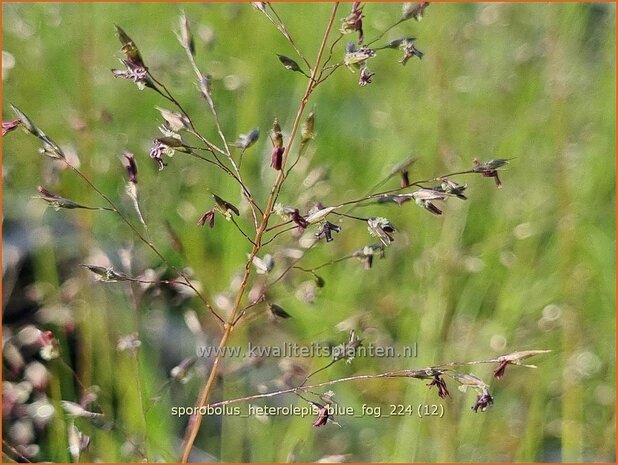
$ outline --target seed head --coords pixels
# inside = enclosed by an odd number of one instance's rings
[[[314,138],[315,134],[314,133],[315,117],[314,112],[311,112],[303,123],[301,127],[301,143],[305,144],[310,140]]]
[[[361,2],[354,2],[352,6],[352,10],[349,15],[342,19],[342,25],[340,29],[340,34],[346,34],[356,32],[358,32],[358,44],[362,44],[364,39],[363,28],[362,20],[364,16],[362,10]]]
[[[130,183],[137,184],[137,172],[138,174],[137,165],[133,153],[129,152],[125,152],[124,157],[126,162],[125,165],[128,175]]]
[[[253,145],[257,141],[259,137],[260,132],[258,128],[256,128],[245,134],[240,134],[238,138],[234,144],[234,146],[242,149],[246,149]]]
[[[280,306],[276,304],[269,304],[269,309],[272,314],[273,315],[278,318],[285,319],[291,318],[291,315],[287,312]]]

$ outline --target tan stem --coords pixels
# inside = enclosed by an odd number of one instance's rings
[[[251,271],[251,266],[253,259],[260,252],[262,245],[262,238],[267,229],[269,220],[281,186],[285,179],[285,165],[300,124],[301,119],[309,98],[317,84],[316,77],[323,54],[335,17],[338,6],[337,2],[333,8],[319,49],[315,64],[311,71],[309,82],[300,103],[291,131],[288,144],[284,151],[281,170],[279,172],[266,202],[266,207],[262,216],[261,222],[257,230],[252,251],[246,263],[244,272],[240,287],[235,300],[231,314],[224,328],[224,332],[207,381],[199,396],[196,406],[196,412],[206,405],[218,374],[219,368],[225,347],[234,327]],[[200,428],[203,417],[196,413],[190,419],[186,429],[180,462],[187,463],[192,448]]]

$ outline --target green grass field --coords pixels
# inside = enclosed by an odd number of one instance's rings
[[[473,159],[516,158],[499,174],[504,186],[497,190],[493,179],[466,175],[468,201],[448,199],[442,216],[434,216],[413,204],[366,205],[352,210],[356,216],[387,216],[398,228],[393,245],[366,271],[355,258],[316,271],[326,284],[317,289],[312,275],[295,269],[268,294],[268,301],[282,306],[293,318],[273,322],[258,304],[231,335],[230,346],[343,343],[353,327],[369,345],[398,347],[416,344],[416,357],[356,357],[351,363],[339,362],[311,378],[311,384],[354,375],[425,367],[452,361],[487,359],[518,350],[549,349],[553,352],[529,360],[539,368],[509,367],[503,380],[492,380],[493,365],[474,365],[468,370],[489,383],[496,403],[484,413],[470,411],[476,394],[459,392],[453,380],[446,378],[452,397],[443,400],[416,379],[362,380],[330,386],[340,407],[352,407],[358,416],[337,416],[338,425],[312,428],[313,416],[205,416],[192,459],[200,461],[256,462],[273,461],[475,462],[480,461],[615,461],[615,23],[615,5],[590,3],[486,4],[430,4],[422,21],[406,21],[376,44],[411,34],[425,56],[401,66],[399,50],[382,50],[368,65],[376,73],[370,86],[358,87],[358,76],[341,67],[315,91],[307,107],[316,114],[315,139],[283,186],[279,201],[306,210],[318,200],[327,206],[363,196],[399,161],[410,156],[419,158],[410,170],[411,181],[472,168]],[[220,144],[212,115],[196,88],[193,71],[175,36],[181,11],[186,13],[195,36],[197,65],[212,76],[212,92],[227,140],[260,127],[260,140],[244,154],[242,172],[257,201],[263,204],[275,180],[268,135],[274,116],[280,120],[286,142],[308,79],[281,66],[277,53],[298,59],[292,47],[263,14],[247,3],[177,4],[153,3],[39,4],[3,3],[3,121],[14,119],[9,103],[16,105],[50,136],[176,267],[191,271],[207,298],[226,316],[252,245],[219,215],[214,229],[197,227],[197,219],[212,206],[212,192],[240,206],[242,197],[237,185],[210,165],[177,152],[161,172],[147,155],[162,118],[154,107],[173,108],[155,92],[113,77],[110,68],[122,68],[115,23],[132,37],[153,74],[169,88],[208,139]],[[111,211],[53,210],[35,197],[38,184],[81,204],[103,207],[103,200],[70,169],[37,153],[39,141],[19,130],[3,137],[3,398],[32,383],[34,369],[12,369],[6,343],[21,349],[27,365],[41,369],[46,382],[3,415],[3,451],[7,460],[26,455],[33,461],[70,461],[68,437],[71,423],[91,439],[81,461],[177,461],[187,417],[172,416],[171,408],[193,406],[213,360],[199,357],[187,383],[169,382],[171,369],[202,346],[217,346],[221,331],[200,300],[166,286],[142,292],[136,283],[98,283],[80,263],[110,264],[135,276],[152,269],[169,279],[176,277]],[[220,401],[283,388],[294,365],[311,372],[328,363],[325,358],[269,359],[224,358],[211,401]],[[333,4],[273,4],[308,61],[314,61]],[[344,256],[371,242],[365,224],[345,218],[333,243],[321,242],[307,252],[301,266],[312,268]],[[275,255],[275,267],[269,276],[251,274],[249,289],[279,275],[301,244],[288,232],[260,251]],[[401,4],[367,3],[363,12],[366,43],[399,18]],[[60,344],[61,358],[43,362],[22,339],[25,325],[52,330]],[[149,229],[142,228],[125,192],[126,176],[121,160],[124,150],[134,151],[139,169],[140,203]],[[76,401],[90,385],[101,392],[91,408],[106,415],[101,421],[67,417],[60,401]],[[390,415],[392,406],[443,406],[444,416]],[[142,344],[135,355],[117,350],[118,338],[136,332]],[[281,395],[252,405],[308,405],[296,395]],[[192,310],[203,327],[199,336],[186,325],[187,312]],[[351,34],[335,45],[333,62],[341,61]],[[332,38],[351,6],[340,4]],[[237,222],[247,232],[254,226],[246,209]],[[362,406],[380,407],[382,416],[360,415]],[[51,417],[36,409],[51,404]],[[39,446],[31,456],[24,452],[27,445]],[[397,176],[382,188],[398,187]],[[170,228],[183,247],[175,247]],[[250,404],[238,403],[245,414]]]

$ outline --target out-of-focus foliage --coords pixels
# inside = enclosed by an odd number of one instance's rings
[[[428,366],[442,362],[490,358],[516,350],[551,349],[552,353],[533,359],[538,369],[509,367],[504,378],[490,383],[495,403],[486,413],[471,413],[475,395],[459,393],[450,380],[452,398],[441,399],[418,380],[374,380],[333,386],[339,405],[353,407],[359,416],[339,416],[337,425],[312,428],[312,418],[223,415],[205,418],[197,443],[196,460],[253,461],[315,461],[325,457],[357,461],[590,461],[615,459],[615,7],[611,4],[430,4],[422,21],[408,21],[382,40],[413,35],[424,56],[400,65],[400,52],[380,53],[371,62],[372,84],[359,88],[357,75],[342,67],[314,94],[315,138],[282,192],[281,201],[304,209],[315,200],[329,206],[362,196],[402,158],[418,157],[409,174],[413,181],[473,167],[472,159],[515,158],[500,175],[504,187],[498,191],[492,179],[465,177],[467,202],[449,198],[440,217],[408,203],[357,207],[354,214],[389,217],[399,231],[384,260],[375,260],[371,271],[350,260],[320,269],[321,287],[311,274],[294,271],[268,297],[293,318],[270,318],[266,302],[232,336],[231,345],[342,343],[352,327],[373,345],[418,346],[416,357],[354,359],[350,364],[338,363],[311,379],[317,382],[350,375]],[[239,188],[210,166],[177,152],[161,172],[147,155],[162,121],[157,107],[170,108],[156,93],[112,76],[121,55],[113,24],[121,26],[136,42],[147,65],[170,89],[210,139],[218,140],[215,126],[174,32],[182,8],[191,22],[198,65],[212,77],[212,92],[228,141],[259,127],[261,138],[243,155],[243,173],[261,203],[272,186],[270,127],[275,116],[287,137],[307,78],[284,69],[278,54],[303,63],[263,14],[249,4],[76,3],[58,4],[3,3],[3,120],[14,119],[9,102],[24,110],[138,226],[133,203],[127,196],[123,152],[134,152],[139,168],[139,202],[149,229],[144,233],[173,264],[192,273],[205,293],[224,314],[251,247],[230,222],[218,221],[213,229],[197,227],[199,216],[211,207],[213,192],[235,205],[242,204]],[[176,460],[187,417],[172,416],[171,407],[192,406],[210,366],[205,357],[169,371],[196,354],[196,347],[217,344],[218,327],[199,301],[181,287],[152,288],[129,282],[100,283],[81,264],[95,264],[150,278],[174,276],[110,211],[48,210],[35,191],[39,185],[85,206],[104,206],[98,196],[73,173],[37,153],[37,141],[16,130],[3,138],[3,398],[14,403],[3,409],[3,438],[37,461],[66,461],[83,443],[80,432],[91,438],[81,460]],[[214,401],[277,388],[296,362],[310,372],[326,364],[324,359],[280,360],[225,359]],[[301,50],[313,61],[331,4],[274,4]],[[354,252],[369,242],[366,225],[343,220],[341,232],[309,251],[302,266],[310,268]],[[401,5],[370,3],[363,8],[366,43],[400,17]],[[390,415],[392,405],[443,404],[443,418]],[[61,357],[45,361],[37,350],[43,336],[34,327],[54,332]],[[286,251],[299,243],[283,238],[263,251],[275,255],[274,276],[283,270]],[[294,395],[269,400],[268,405],[307,405]],[[363,404],[383,409],[381,418],[360,415]],[[474,366],[471,372],[489,382],[491,366]],[[81,399],[90,386],[98,386],[94,403]],[[342,61],[346,39],[335,47],[334,61]],[[338,17],[349,13],[343,4]]]

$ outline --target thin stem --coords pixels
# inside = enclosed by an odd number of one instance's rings
[[[348,255],[332,260],[331,260],[313,268],[308,269],[296,266],[291,267],[295,269],[305,272],[312,273],[312,274],[316,271],[322,268],[333,265],[338,263],[349,259],[354,258],[354,255]]]
[[[335,211],[331,212],[335,215],[345,217],[351,219],[357,220],[358,221],[365,222],[369,221],[370,218],[360,217],[352,215],[345,213],[339,213]]]
[[[322,68],[322,72],[325,70],[333,55],[335,45],[343,38],[343,34],[339,33],[341,34],[333,41],[329,50],[329,53],[323,64]],[[321,72],[319,78],[323,77],[322,76],[322,73]]]
[[[140,410],[143,432],[144,456],[148,462],[148,427],[144,402],[143,389],[141,380],[142,376],[142,367],[141,367],[139,351],[138,350],[132,353],[135,364],[136,382],[135,387],[140,407]],[[136,291],[135,283],[132,283],[129,289],[129,291],[133,307],[135,331],[139,337],[141,325],[141,316],[139,306],[139,300]]]
[[[292,223],[292,220],[288,220],[288,221],[283,222],[267,228],[265,232],[269,232],[289,224]]]
[[[341,360],[343,360],[343,358],[335,358],[325,365],[312,372],[308,375],[306,377],[300,386],[304,386],[309,379],[318,373],[319,373],[327,369],[333,365],[337,362]]]
[[[459,362],[453,362],[420,369],[406,369],[376,374],[372,374],[356,375],[327,381],[310,385],[303,385],[261,394],[258,394],[231,399],[209,404],[208,406],[214,408],[241,402],[253,401],[259,399],[268,398],[290,393],[309,392],[315,389],[336,384],[353,381],[380,379],[410,378],[426,380],[444,374],[454,378],[454,374],[452,368],[470,365],[493,363],[501,362],[499,359],[488,359],[484,360]],[[547,351],[538,351],[538,353],[543,353]],[[529,365],[519,365],[522,366],[533,367]]]
[[[301,143],[301,146],[297,154],[296,158],[292,164],[287,170],[286,174],[286,178],[297,164],[308,146],[308,142],[304,142],[306,143]]]
[[[225,154],[225,152],[210,142],[200,134],[197,130],[191,117],[176,98],[171,93],[163,83],[159,81],[148,71],[148,76],[166,92],[164,94],[160,92],[162,96],[175,105],[187,119],[191,128],[192,132],[190,132],[201,140],[210,148],[217,151],[222,154]]]
[[[451,177],[460,175],[476,173],[476,172],[472,170],[463,171],[455,172],[444,175],[434,178],[427,179],[418,181],[415,181],[404,187],[400,187],[372,194],[359,198],[341,203],[337,208],[339,208],[343,206],[350,205],[365,201],[370,200],[384,196],[390,194],[397,193],[412,187],[418,187],[422,188],[424,184],[434,181],[441,179],[439,178]]]
[[[294,260],[282,271],[278,277],[269,283],[265,285],[260,296],[253,302],[249,304],[244,307],[239,315],[236,319],[233,324],[235,325],[241,318],[245,316],[246,312],[253,307],[264,301],[266,297],[266,292],[285,277],[302,259],[306,257],[307,253],[319,242],[316,241],[308,247],[303,255],[298,258]],[[299,268],[303,271],[312,272],[311,270],[306,270]]]
[[[218,118],[214,109],[214,105],[209,95],[207,99],[215,117],[218,130],[225,147],[225,151],[213,144],[198,132],[190,116],[178,101],[171,93],[164,84],[159,81],[149,72],[150,78],[160,86],[166,93],[158,92],[175,105],[188,120],[191,128],[190,133],[196,136],[206,145],[206,149],[212,153],[216,160],[214,164],[220,168],[239,183],[245,196],[249,202],[254,219],[254,223],[257,229],[257,216],[254,209],[256,208],[261,211],[252,196],[242,179],[240,173],[231,156],[229,146],[221,130]],[[215,151],[228,157],[236,173],[235,175],[229,168],[225,166],[217,156]],[[190,51],[185,49],[199,80],[203,79],[203,76],[197,67]],[[212,163],[213,162],[204,158],[203,159]]]
[[[278,25],[265,10],[264,13],[268,18],[282,34],[294,49],[296,53],[304,62],[311,72],[311,65],[302,52],[297,46],[295,42],[292,38],[290,34],[285,25],[273,7],[272,3],[269,3],[268,5],[278,21]]]
[[[222,129],[220,119],[213,100],[208,90],[202,94],[207,101],[209,107],[215,121],[216,128],[225,150],[224,154],[230,163],[234,171],[233,176],[241,186],[242,194],[248,201],[253,218],[254,226],[257,231],[258,223],[256,208],[262,213],[254,199],[252,194],[243,179],[239,167],[233,159],[229,144]],[[183,47],[199,82],[203,81],[204,77],[196,63],[193,55],[189,49],[185,47]]]
[[[207,405],[213,408],[236,403],[251,401],[259,399],[268,398],[290,393],[305,392],[318,388],[345,382],[364,380],[391,378],[414,378],[422,376],[426,376],[426,369],[420,370],[404,370],[370,375],[357,375],[328,381],[311,385],[301,386],[259,394],[217,402]]]
[[[228,175],[232,174],[226,166],[224,165],[217,159],[217,161],[211,160],[201,155],[197,154],[193,152],[179,152],[190,156],[212,164],[217,167],[225,171]],[[205,150],[209,151],[211,150],[198,147],[189,147],[190,149],[195,150]],[[215,156],[216,159],[216,155]]]
[[[339,68],[344,64],[342,63],[338,63],[334,65],[332,65],[329,69],[329,73],[325,76],[323,78],[321,73],[319,80],[318,78],[318,83],[321,83],[325,81]],[[323,72],[325,71],[327,70],[323,68]]]
[[[230,217],[230,218],[232,222],[236,227],[241,234],[254,246],[255,246],[255,244],[251,238],[244,232],[233,217]]]
[[[243,147],[241,151],[239,156],[238,169],[240,170],[242,166],[243,157],[246,151],[246,147]]]
[[[368,47],[371,45],[384,37],[385,34],[406,20],[405,18],[401,18],[390,26],[385,29],[381,34],[374,39],[369,42],[364,45]]]
[[[272,242],[278,237],[285,233],[296,229],[298,227],[296,226],[292,226],[290,227],[285,229],[275,234],[269,239],[263,242],[261,246],[266,246]]]
[[[132,231],[138,238],[141,241],[146,245],[169,267],[181,276],[187,284],[204,304],[215,318],[222,323],[224,322],[223,318],[219,315],[208,301],[191,282],[185,273],[173,266],[169,262],[155,246],[152,242],[145,238],[142,234],[118,209],[111,199],[93,184],[88,177],[83,174],[80,170],[65,159],[63,159],[66,165],[82,178],[101,198],[105,200],[119,217]]]

